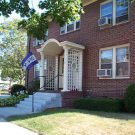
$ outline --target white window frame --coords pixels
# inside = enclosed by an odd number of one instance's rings
[[[36,65],[34,65],[34,79],[36,76],[35,71],[36,73]],[[39,77],[40,75],[40,60],[38,61],[39,67]]]
[[[130,44],[128,43],[129,44],[125,44],[111,47],[103,48],[99,50],[99,69],[101,69],[101,51],[103,51],[111,49],[113,50],[113,54],[112,65],[112,77],[106,78],[104,78],[102,77],[98,79],[124,79],[128,78],[126,79],[130,78]],[[116,50],[119,48],[124,48],[125,47],[129,47],[129,64],[128,62],[129,70],[129,75],[128,76],[118,77],[116,75],[116,62],[117,64],[116,59]]]
[[[112,17],[113,15],[112,20],[112,24],[113,26],[116,25],[123,23],[128,22],[130,18],[130,12],[129,8],[130,8],[128,4],[128,20],[123,21],[118,23],[116,23],[116,0],[107,0],[107,1],[100,3],[100,20],[102,16],[101,15],[101,9],[102,5],[106,4],[112,1],[113,3],[113,10],[112,8],[113,12],[112,10]]]
[[[73,21],[74,29],[69,31],[67,31],[67,29],[68,23],[66,23],[63,27],[65,26],[65,33],[61,33],[61,26],[60,29],[60,35],[63,35],[77,30],[81,28],[79,27],[80,28],[76,29],[76,24],[79,20],[81,24],[81,19],[80,19],[76,21]]]

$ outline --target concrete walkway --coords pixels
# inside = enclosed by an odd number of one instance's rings
[[[5,99],[10,97],[10,95],[1,95],[0,93],[0,99]]]
[[[19,115],[31,114],[31,112],[27,112],[26,110],[24,111],[15,107],[2,107],[4,108],[0,108],[0,135],[39,135],[36,133],[31,132],[33,131],[29,131],[29,130],[22,127],[20,127],[12,123],[6,121],[5,118],[10,117],[8,116]]]
[[[37,133],[33,133],[33,132],[28,130],[28,129],[23,128],[9,122],[7,122],[2,118],[0,118],[0,135],[39,135]]]

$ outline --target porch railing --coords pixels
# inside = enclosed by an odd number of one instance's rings
[[[46,92],[47,88],[51,82],[52,84],[53,80],[54,82],[56,78],[57,80],[57,90],[59,90],[59,77],[64,75],[57,75],[55,76],[51,79],[45,83],[45,90]]]

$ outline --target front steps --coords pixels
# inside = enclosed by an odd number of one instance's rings
[[[62,107],[62,104],[61,93],[46,93],[38,92],[34,94],[34,112],[40,112],[45,110],[46,109],[51,108]],[[22,110],[26,110],[28,112],[32,112],[32,95],[28,96],[30,97],[24,99],[24,101],[21,101],[18,105],[17,103],[17,108],[18,108]]]

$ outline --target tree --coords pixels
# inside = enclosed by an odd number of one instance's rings
[[[2,15],[8,17],[9,17],[10,14],[14,11],[16,11],[16,13],[21,13],[19,14],[23,17],[27,16],[28,17],[35,12],[35,10],[30,8],[29,5],[29,0],[0,0],[0,15]]]
[[[0,46],[1,57],[0,58],[0,67],[2,71],[2,77],[7,78],[7,77],[10,78],[10,81],[17,81],[21,84],[22,84],[25,74],[26,73],[22,70],[21,63],[21,62],[24,57],[26,53],[26,33],[23,32],[19,30],[17,30],[17,25],[18,21],[16,20],[12,21],[14,22],[7,22],[7,23],[3,25],[2,23],[0,26],[0,30],[2,37],[1,35],[2,40]]]
[[[36,13],[35,10],[29,7],[29,1],[27,0],[11,0],[5,1],[7,0],[1,0],[0,5],[0,11],[1,15],[8,16],[10,15],[12,11],[15,11],[21,15],[22,17],[27,16],[27,19],[23,19],[19,24],[19,28],[27,29],[26,30],[28,34],[29,35],[33,35],[33,37],[37,37],[39,39],[43,39],[45,35],[43,34],[47,31],[50,21],[55,21],[55,22],[60,24],[60,26],[64,25],[65,23],[70,21],[71,18],[75,20],[78,19],[78,16],[83,13],[83,7],[81,1],[82,0],[40,0],[38,5],[42,12],[41,14]]]

